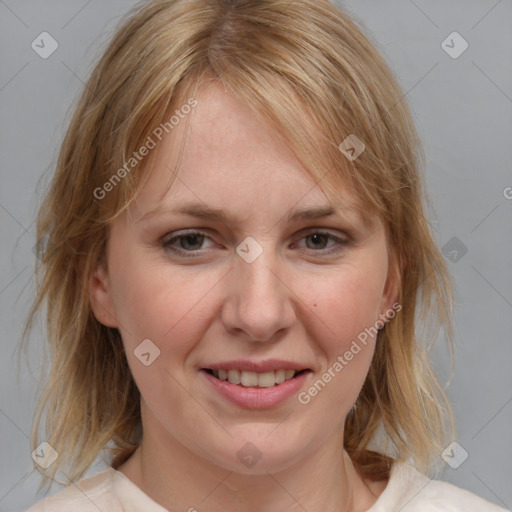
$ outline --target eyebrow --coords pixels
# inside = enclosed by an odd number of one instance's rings
[[[138,222],[144,222],[160,214],[172,214],[185,215],[202,219],[209,220],[213,219],[224,223],[228,221],[229,219],[222,209],[212,208],[200,203],[186,203],[170,207],[158,207],[146,213],[140,218]],[[329,205],[324,206],[314,207],[290,212],[285,216],[289,222],[304,220],[311,220],[323,218],[336,215],[338,213],[336,209]]]

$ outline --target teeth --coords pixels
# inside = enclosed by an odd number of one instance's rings
[[[285,370],[285,380],[288,380],[292,378],[295,374],[295,370]]]
[[[253,387],[258,385],[258,374],[255,372],[242,371],[241,374],[241,378],[240,376],[242,386],[249,387]]]
[[[232,384],[241,385],[245,387],[259,387],[268,388],[284,382],[294,377],[297,371],[295,370],[286,370],[282,369],[275,371],[263,372],[261,373],[249,371],[231,370],[226,370],[221,369],[217,370],[213,370],[213,375],[221,380],[230,382]]]
[[[257,374],[257,383],[259,387],[273,387],[275,384],[275,372],[273,371],[269,371],[271,372],[266,372]]]
[[[278,384],[279,384],[285,381],[286,377],[286,371],[284,370],[278,370],[276,371],[275,372],[275,383]]]
[[[241,384],[240,371],[236,370],[229,370],[227,376],[228,374],[227,379],[230,383],[235,384]]]

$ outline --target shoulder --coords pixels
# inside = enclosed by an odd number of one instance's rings
[[[62,512],[72,510],[78,512],[98,512],[98,510],[107,510],[114,512],[121,510],[116,496],[113,491],[112,480],[113,472],[110,468],[102,472],[80,481],[69,485],[55,494],[45,498],[29,508],[26,512]]]
[[[411,466],[401,463],[396,463],[393,467],[387,487],[374,505],[368,512],[387,512],[398,510],[405,512],[468,512],[504,512],[505,510],[497,505],[485,500],[473,493],[449,483],[438,480],[432,480],[420,473]]]

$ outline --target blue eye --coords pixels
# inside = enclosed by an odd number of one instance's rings
[[[188,258],[197,257],[204,255],[206,250],[203,245],[206,240],[211,240],[209,236],[202,232],[196,231],[190,231],[163,240],[162,245],[165,249],[170,251],[177,255]],[[330,233],[316,230],[308,233],[299,240],[306,240],[306,248],[314,253],[315,256],[328,255],[339,252],[349,243],[349,240],[340,238]]]

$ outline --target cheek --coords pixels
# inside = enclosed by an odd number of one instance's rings
[[[218,280],[204,272],[200,277],[191,275],[189,271],[170,269],[167,265],[133,259],[126,259],[118,266],[113,274],[113,281],[115,285],[115,309],[128,362],[133,376],[154,417],[169,409],[187,410],[190,397],[179,384],[183,379],[183,367],[189,355],[207,330],[213,314],[209,292]],[[200,412],[192,408],[189,414],[196,414],[201,421]]]
[[[380,272],[367,268],[355,267],[346,268],[314,287],[310,285],[308,297],[309,309],[314,313],[308,326],[308,334],[322,353],[323,366],[312,383],[299,398],[300,403],[307,404],[314,401],[321,410],[328,408],[341,422],[355,401],[364,382],[373,357],[377,332],[375,324],[379,317],[384,278]]]
[[[141,258],[135,256],[119,261],[119,265],[112,264],[112,275],[114,286],[114,306],[123,339],[128,352],[132,351],[145,339],[150,339],[161,349],[161,356],[166,356],[166,352],[171,352],[174,356],[188,352],[192,340],[198,339],[212,317],[212,306],[209,302],[209,292],[213,289],[220,278],[216,273],[202,272],[200,276],[189,269],[173,269],[163,263]]]
[[[380,273],[366,268],[356,267],[350,267],[341,270],[315,286],[309,285],[307,293],[303,293],[305,297],[309,297],[308,301],[315,325],[310,327],[313,331],[325,333],[325,343],[329,348],[341,350],[367,328],[374,325],[379,316],[385,277]]]

